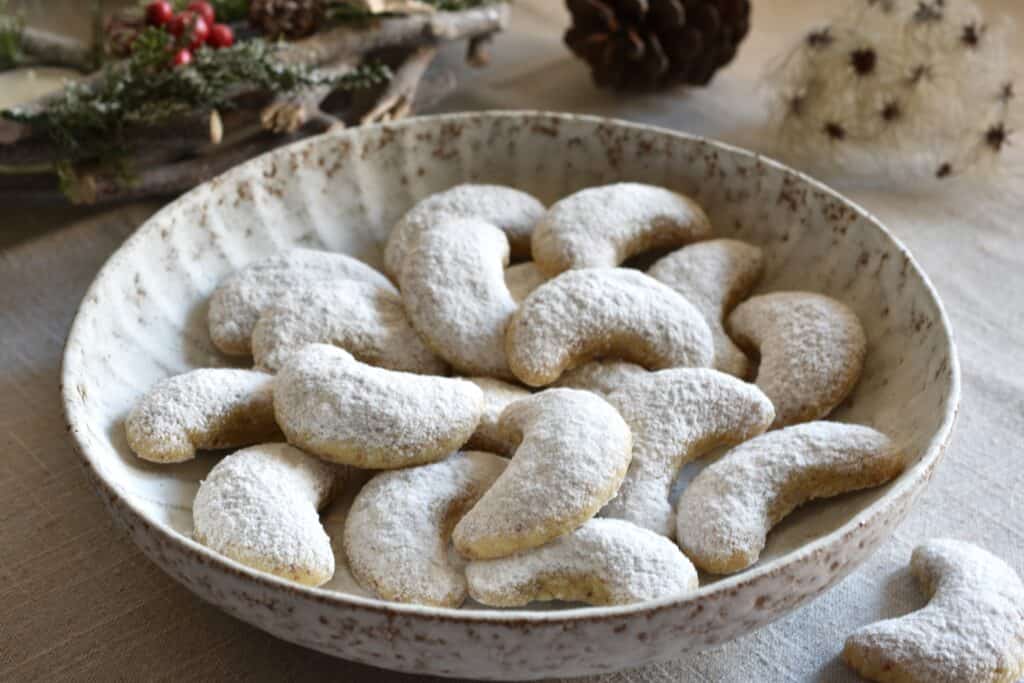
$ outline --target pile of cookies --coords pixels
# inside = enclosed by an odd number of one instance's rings
[[[386,600],[459,607],[468,598],[502,608],[546,600],[621,605],[690,592],[698,587],[698,571],[728,575],[756,563],[772,527],[805,501],[887,483],[903,469],[904,457],[891,439],[869,427],[822,420],[853,391],[864,365],[868,342],[856,314],[840,301],[812,292],[777,292],[749,297],[765,267],[758,246],[714,237],[709,217],[692,199],[667,189],[630,182],[580,190],[547,208],[530,195],[505,186],[461,185],[418,202],[394,227],[384,251],[385,274],[345,255],[298,248],[248,265],[221,281],[209,301],[208,327],[214,344],[226,354],[253,357],[255,369],[208,368],[165,379],[144,395],[126,418],[127,442],[141,458],[162,464],[189,460],[201,449],[242,448],[220,460],[200,486],[193,508],[195,539],[236,561],[304,584],[321,585],[333,576],[336,558],[318,514],[358,469],[377,472],[358,490],[343,527],[344,562],[361,586]],[[673,492],[682,466],[724,446],[732,448],[695,477],[673,505]],[[647,271],[622,266],[629,258],[652,250],[665,253]]]

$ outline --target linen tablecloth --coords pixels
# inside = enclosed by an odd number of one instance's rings
[[[146,560],[116,529],[82,474],[65,433],[59,397],[60,354],[70,322],[85,288],[108,255],[157,207],[147,204],[100,211],[3,209],[0,233],[0,680],[107,680],[180,679],[394,681],[421,680],[340,661],[279,641],[204,604]],[[840,188],[873,212],[910,248],[935,284],[952,319],[963,368],[963,403],[955,437],[932,483],[898,531],[869,562],[824,597],[780,622],[714,650],[595,681],[855,681],[838,658],[845,636],[860,625],[920,608],[924,601],[905,567],[915,544],[943,535],[976,541],[1024,572],[1024,233],[1024,195],[1011,177],[984,190],[959,188],[934,194],[912,194],[840,184]],[[737,60],[706,89],[664,96],[622,96],[594,90],[584,65],[569,56],[559,40],[569,19],[560,1],[522,0],[515,5],[513,29],[495,41],[491,67],[464,75],[462,90],[444,104],[444,109],[523,108],[587,112],[652,123],[765,149],[771,147],[763,129],[766,112],[761,84],[766,62],[841,3],[786,0],[754,0],[753,29]],[[1024,11],[1014,0],[983,2],[992,16],[1021,19]]]

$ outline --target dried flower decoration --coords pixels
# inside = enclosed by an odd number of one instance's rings
[[[771,80],[777,100],[776,113],[780,153],[809,168],[888,180],[944,179],[999,168],[1024,117],[1007,48],[1013,30],[1003,18],[986,18],[972,0],[854,0],[846,11],[826,26],[814,28],[774,66]]]

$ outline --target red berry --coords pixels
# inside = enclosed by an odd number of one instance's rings
[[[175,16],[174,16],[168,27],[171,34],[179,38],[184,35],[188,27],[188,23],[193,15],[187,12],[183,12]]]
[[[190,49],[197,49],[205,43],[209,36],[209,26],[202,16],[190,11],[184,11],[176,16],[171,24],[170,31],[180,41],[186,42]]]
[[[210,34],[210,25],[200,16],[196,16],[192,24],[191,39],[189,45],[192,50],[197,49],[207,42]]]
[[[172,59],[172,64],[176,67],[189,65],[193,60],[192,52],[188,48],[183,48],[176,51]]]
[[[215,48],[223,48],[230,47],[234,42],[234,36],[232,28],[225,24],[213,24],[208,39],[208,44]]]
[[[163,0],[160,0],[149,3],[146,8],[146,23],[151,26],[163,26],[174,19],[174,12],[171,3]]]
[[[194,12],[204,19],[209,26],[215,23],[215,11],[212,5],[208,2],[200,0],[196,0],[187,4],[187,10]]]

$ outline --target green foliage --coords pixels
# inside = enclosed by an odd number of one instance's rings
[[[21,46],[21,37],[24,26],[24,21],[21,15],[8,11],[6,0],[0,0],[0,70],[15,68],[21,61],[23,57]]]
[[[161,29],[149,28],[140,33],[129,58],[106,68],[103,78],[93,87],[74,84],[67,86],[60,98],[39,113],[16,108],[2,112],[4,117],[27,124],[50,135],[70,159],[92,158],[123,147],[123,132],[130,127],[157,125],[191,112],[230,107],[232,98],[243,92],[256,90],[280,94],[287,94],[322,85],[351,90],[375,85],[391,77],[386,67],[377,65],[365,66],[339,77],[327,76],[310,67],[283,63],[274,55],[281,47],[258,40],[246,41],[225,49],[199,49],[190,66],[172,67],[169,63],[174,38]]]

